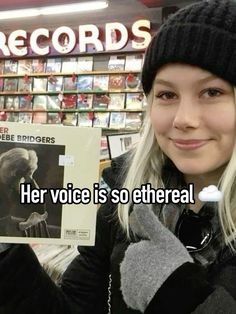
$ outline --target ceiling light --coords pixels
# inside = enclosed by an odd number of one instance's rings
[[[44,15],[57,14],[63,14],[77,12],[91,11],[96,10],[103,9],[108,7],[108,5],[107,1],[89,1],[91,2],[86,2],[75,4],[62,5],[52,6],[43,7],[38,10],[40,10],[40,14]]]
[[[38,9],[33,9],[33,8],[31,9],[13,10],[4,11],[0,11],[0,20],[11,19],[26,17],[32,17],[40,15]]]
[[[21,18],[28,17],[33,17],[41,15],[54,15],[59,14],[76,13],[81,12],[98,10],[103,9],[108,7],[108,2],[104,0],[105,1],[89,1],[75,4],[75,3],[71,4],[59,5],[48,6],[36,8],[23,9],[15,10],[0,11],[0,20],[11,19]]]

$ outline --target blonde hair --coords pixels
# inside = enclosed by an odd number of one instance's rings
[[[37,168],[37,164],[38,160],[36,152],[33,150],[28,150],[24,148],[14,148],[5,152],[0,155],[0,176],[2,183],[9,184],[13,181],[14,181],[17,176],[21,174],[25,174],[30,171],[32,172],[36,170]]]
[[[155,188],[165,187],[164,186],[161,176],[161,170],[164,164],[164,155],[156,140],[150,119],[150,111],[153,100],[153,94],[151,91],[147,99],[148,104],[145,119],[141,133],[141,138],[135,150],[131,156],[129,161],[130,165],[122,188],[128,189],[130,194],[133,189],[141,186],[141,184],[150,183]],[[236,237],[236,142],[235,144],[232,155],[219,181],[218,188],[223,192],[223,198],[218,205],[218,211],[220,224],[225,243],[230,245],[232,249],[234,249],[230,242]],[[128,204],[118,204],[118,218],[128,237],[130,236],[129,223],[129,211],[131,204],[131,200]],[[236,105],[236,88],[234,88],[235,102]]]

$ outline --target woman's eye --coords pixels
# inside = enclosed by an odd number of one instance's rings
[[[173,92],[167,91],[165,92],[161,92],[157,93],[156,98],[162,99],[163,100],[169,100],[174,99],[176,98],[176,94]]]
[[[217,97],[223,94],[224,93],[220,90],[215,88],[210,88],[202,92],[203,96],[210,98],[208,97]]]

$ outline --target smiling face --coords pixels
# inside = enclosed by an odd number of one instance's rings
[[[153,86],[153,102],[151,107],[150,116],[158,144],[162,150],[173,162],[182,173],[188,175],[197,175],[215,172],[221,172],[221,168],[228,162],[231,156],[235,141],[236,127],[234,91],[232,86],[227,82],[200,68],[188,65],[175,63],[163,66],[157,73]]]

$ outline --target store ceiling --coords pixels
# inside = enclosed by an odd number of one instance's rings
[[[109,7],[106,9],[94,12],[87,13],[73,13],[65,15],[41,16],[32,18],[28,18],[13,20],[6,20],[0,21],[0,30],[4,32],[9,32],[18,29],[23,29],[27,31],[40,27],[46,27],[50,29],[65,25],[72,27],[77,27],[78,25],[85,24],[96,23],[97,25],[108,22],[125,22],[130,21],[130,23],[141,18],[148,18],[155,21],[157,23],[161,23],[161,6],[169,6],[173,5],[182,6],[195,1],[187,0],[109,0]],[[79,2],[84,2],[85,0],[32,0],[15,0],[5,1],[0,1],[0,11],[8,9],[16,9],[30,7],[72,3]],[[91,0],[87,0],[85,1],[93,1]]]

